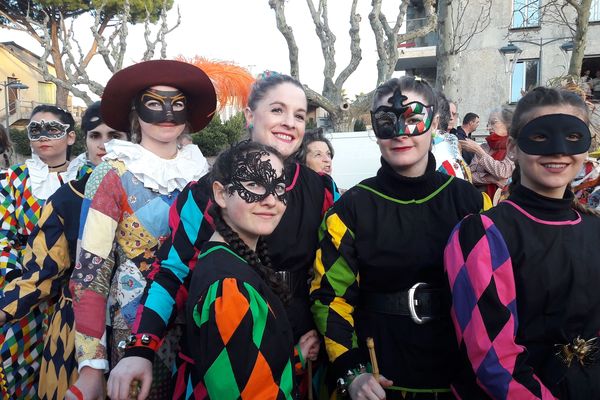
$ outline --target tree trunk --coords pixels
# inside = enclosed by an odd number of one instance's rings
[[[51,46],[52,46],[50,53],[54,65],[56,77],[63,81],[67,81],[66,73],[65,72],[59,44],[58,33],[58,24],[59,22],[53,19],[50,23],[51,24],[50,29]],[[61,85],[56,84],[56,105],[67,110],[68,102],[68,97],[69,91]]]
[[[592,0],[581,0],[581,3],[577,5],[571,4],[576,8],[577,16],[576,24],[577,28],[573,42],[574,46],[571,57],[569,69],[569,75],[579,77],[581,73],[583,59],[585,54],[585,48],[587,32],[589,24],[590,11]]]
[[[437,10],[438,14],[438,22],[437,26],[438,36],[438,42],[436,48],[436,57],[437,61],[436,76],[436,87],[445,92],[446,86],[451,79],[450,69],[449,54],[448,50],[450,46],[449,42],[451,34],[452,34],[450,24],[445,24],[448,16],[448,1],[439,1]]]
[[[333,127],[333,132],[349,132],[354,130],[352,125],[353,119],[352,114],[349,109],[345,110],[340,109],[329,113],[329,114]]]

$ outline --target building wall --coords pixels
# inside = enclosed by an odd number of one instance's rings
[[[491,110],[508,102],[510,98],[511,78],[510,72],[506,72],[504,58],[498,50],[511,41],[523,51],[518,60],[540,59],[539,84],[544,85],[551,79],[566,74],[568,67],[568,60],[559,45],[571,40],[569,27],[549,23],[543,17],[539,28],[511,29],[513,0],[494,1],[491,10],[492,21],[488,28],[473,39],[467,50],[449,58],[451,69],[450,74],[452,78],[443,89],[447,95],[458,103],[460,119],[468,112],[476,112],[482,119],[478,133],[484,134],[486,121]],[[586,57],[600,56],[600,23],[595,22],[590,24],[587,35]],[[479,12],[466,12],[464,24],[475,24],[475,18],[479,18]],[[450,1],[450,6],[458,7],[463,6],[464,0]],[[529,41],[534,43],[524,43],[519,41]],[[576,21],[573,14],[571,21]],[[600,69],[600,58],[597,63]]]
[[[28,86],[28,89],[22,90],[17,90],[17,115],[12,115],[10,119],[12,124],[17,118],[28,118],[31,111],[34,106],[42,102],[55,103],[55,87],[53,83],[47,83],[40,72],[36,68],[32,68],[30,62],[24,57],[24,62],[11,51],[11,47],[0,45],[0,82],[6,82],[9,77],[16,78],[22,83]],[[6,114],[6,109],[4,88],[0,94],[0,120],[5,124]],[[52,85],[51,92],[54,97],[48,98],[47,93],[50,91],[42,85]],[[54,74],[54,68],[49,66],[50,72]]]

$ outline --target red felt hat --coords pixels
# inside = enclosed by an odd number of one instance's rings
[[[216,108],[216,95],[214,87],[209,77],[199,67],[183,62],[171,60],[152,60],[138,63],[121,70],[114,74],[107,84],[103,93],[101,105],[101,112],[102,120],[110,127],[123,131],[130,131],[129,115],[132,109],[132,103],[136,95],[141,91],[150,87],[160,85],[170,86],[181,90],[186,96],[188,121],[192,132],[197,132],[206,126],[211,120]]]

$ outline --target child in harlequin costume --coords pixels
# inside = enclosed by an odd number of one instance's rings
[[[264,237],[270,252],[273,269],[283,276],[291,293],[291,298],[286,308],[292,327],[294,344],[302,343],[313,338],[316,334],[308,300],[308,278],[317,244],[317,230],[324,212],[338,195],[329,175],[320,175],[305,166],[293,162],[295,154],[301,144],[304,133],[307,102],[302,84],[287,75],[269,73],[258,79],[252,87],[245,114],[252,141],[276,148],[288,162],[286,166],[287,206],[281,222],[271,235]],[[157,260],[157,270],[147,288],[138,311],[133,331],[139,338],[144,336],[161,338],[165,335],[166,322],[173,318],[177,308],[186,297],[190,274],[195,267],[202,248],[215,230],[209,211],[212,205],[207,177],[185,188],[171,209],[171,234],[159,252]],[[128,387],[133,379],[144,380],[148,377],[155,351],[136,344],[126,349],[125,357],[111,373],[108,384],[110,390],[114,387]],[[201,377],[197,376],[191,364],[192,360],[184,343],[178,365],[174,398],[193,399]],[[304,362],[297,362],[299,371],[305,366]]]
[[[488,212],[468,217],[455,228],[445,251],[445,264],[452,293],[452,315],[465,366],[452,387],[462,399],[600,399],[600,360],[598,351],[600,326],[600,269],[597,264],[600,257],[600,221],[599,214],[583,207],[576,201],[569,185],[584,163],[591,141],[587,106],[575,93],[540,86],[526,94],[517,104],[510,133],[509,154],[517,164],[509,198]]]
[[[108,82],[104,92],[101,107],[102,118],[108,125],[121,130],[131,129],[138,143],[114,140],[106,144],[106,154],[87,182],[81,212],[80,248],[69,286],[73,298],[76,332],[75,338],[76,354],[79,367],[79,378],[68,394],[72,397],[95,398],[105,395],[104,373],[109,370],[109,352],[113,365],[117,363],[123,351],[117,346],[129,337],[136,310],[141,297],[155,252],[168,235],[168,209],[186,184],[205,175],[208,170],[207,161],[196,146],[186,146],[178,151],[177,138],[187,128],[193,132],[201,130],[211,119],[216,107],[216,94],[209,77],[200,69],[187,63],[167,60],[155,60],[135,64],[116,73]],[[153,385],[149,399],[161,399],[170,395],[170,368],[177,350],[177,329],[173,329],[160,347],[158,342],[152,343],[158,351]],[[107,339],[106,325],[110,322],[112,335]]]
[[[211,198],[215,205],[210,211],[216,230],[204,245],[191,280],[186,310],[188,348],[194,363],[194,369],[201,380],[196,390],[195,398],[226,399],[248,398],[257,399],[294,399],[293,336],[283,303],[289,300],[289,291],[272,268],[265,241],[260,237],[272,233],[285,211],[286,193],[283,159],[275,149],[252,142],[243,142],[219,155],[211,172],[210,185],[212,189]],[[306,343],[300,351],[306,358],[312,343]],[[319,341],[315,335],[311,342]],[[313,350],[316,357],[318,347]]]
[[[332,381],[337,380],[337,398],[347,396],[353,399],[449,399],[451,378],[458,361],[458,351],[451,325],[449,295],[443,269],[443,250],[453,227],[466,215],[480,212],[489,203],[489,199],[464,180],[436,171],[436,160],[430,151],[433,131],[437,128],[436,98],[431,87],[424,81],[410,76],[387,81],[377,88],[371,113],[374,130],[382,156],[381,167],[375,177],[365,180],[345,193],[326,214],[319,233],[319,248],[314,265],[314,277],[311,286],[312,311],[319,331],[325,338],[325,345],[331,364]],[[370,372],[369,359],[366,343],[368,337],[374,338],[375,352],[381,374],[378,381]]]
[[[61,185],[76,178],[78,173],[85,174],[89,169],[85,164],[85,154],[69,162],[70,146],[75,142],[74,121],[70,113],[55,106],[41,105],[33,109],[27,130],[32,150],[32,157],[23,163],[10,167],[0,183],[0,214],[2,218],[2,225],[0,229],[0,286],[3,296],[13,293],[14,281],[25,272],[24,266],[32,255],[24,251],[29,237],[32,233],[40,217],[42,207],[46,201]],[[44,332],[47,326],[48,303],[42,302],[38,307],[17,311],[13,308],[3,309],[0,317],[0,321],[5,322],[1,328],[0,341],[0,353],[2,361],[0,372],[3,378],[0,387],[3,396],[13,398],[30,398],[36,396]],[[3,305],[8,305],[6,299],[2,299]]]
[[[42,399],[63,399],[69,386],[76,381],[78,375],[74,349],[73,313],[71,296],[67,284],[74,264],[79,226],[79,217],[85,186],[90,174],[86,173],[81,179],[71,181],[61,187],[46,201],[37,224],[30,236],[22,276],[8,283],[4,289],[4,297],[0,299],[0,316],[10,320],[14,320],[24,317],[46,299],[52,299],[56,304],[44,340],[43,356],[41,361],[40,380],[43,384],[38,386],[38,397]],[[85,134],[87,166],[92,168],[101,162],[101,157],[106,154],[104,143],[114,139],[128,140],[128,135],[108,127],[100,118],[100,102],[96,102],[87,109],[82,118],[82,130]]]

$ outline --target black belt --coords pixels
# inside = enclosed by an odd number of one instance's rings
[[[280,277],[283,284],[287,287],[290,294],[293,294],[301,281],[308,282],[309,278],[307,271],[299,271],[281,270],[279,271],[275,271],[275,274]]]
[[[436,288],[422,282],[414,285],[409,289],[400,292],[386,293],[379,293],[363,292],[360,298],[359,307],[369,311],[391,315],[410,316],[415,323],[422,324],[427,322],[433,319],[437,319],[448,314],[447,303],[444,291],[440,288]]]

